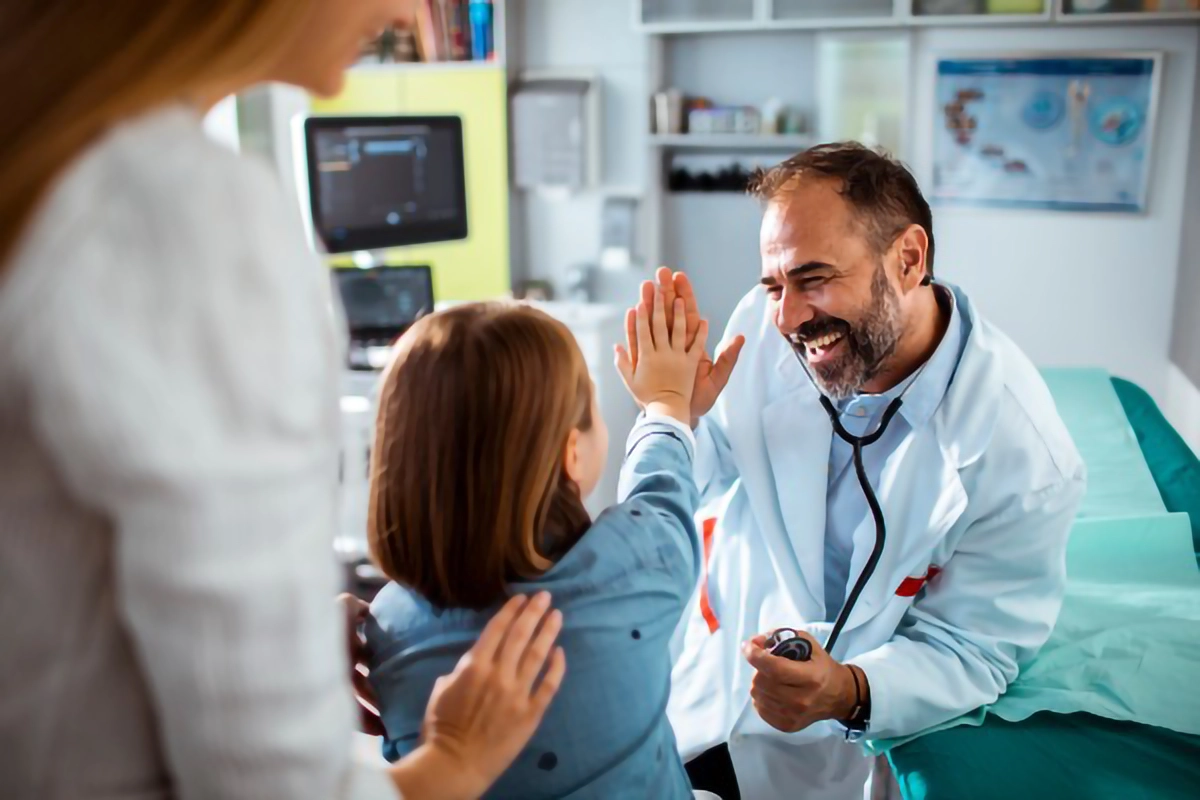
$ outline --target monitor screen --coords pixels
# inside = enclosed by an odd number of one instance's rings
[[[339,268],[332,271],[343,306],[352,341],[365,342],[386,346],[419,318],[433,311],[434,299],[430,268],[426,266],[381,266],[367,269]]]
[[[309,117],[305,122],[305,146],[307,151],[310,210],[314,230],[329,253],[371,250],[466,238],[467,230],[462,125],[460,117],[361,116],[357,117]]]

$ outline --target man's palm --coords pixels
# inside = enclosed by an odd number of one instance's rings
[[[693,425],[710,410],[727,383],[745,340],[740,334],[718,354],[715,362],[705,351],[698,365],[691,404],[691,413]],[[676,296],[683,301],[686,326],[687,347],[691,347],[699,328],[701,319],[695,295],[687,276],[681,272],[673,273],[667,267],[660,267],[656,274],[657,288],[654,282],[646,281],[641,286],[641,304],[648,309],[653,309],[656,288],[663,292],[667,328],[672,329],[674,318],[673,308]],[[627,345],[632,363],[636,366],[637,358],[636,335],[636,315],[631,308],[626,317]]]

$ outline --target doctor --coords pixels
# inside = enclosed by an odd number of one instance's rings
[[[760,235],[762,284],[747,294],[731,317],[721,354],[701,367],[692,409],[697,438],[696,475],[703,497],[707,560],[691,610],[681,625],[669,712],[695,787],[746,798],[861,798],[873,762],[854,741],[910,735],[996,700],[1045,641],[1061,608],[1066,538],[1085,486],[1084,466],[1037,371],[1014,343],[983,317],[961,289],[932,280],[934,243],[930,210],[910,172],[895,161],[852,143],[816,146],[757,176],[751,191],[766,204]],[[903,402],[879,439],[862,450],[863,466],[886,520],[886,540],[874,572],[863,588],[831,653],[822,646],[876,544],[877,529],[852,462],[852,447],[834,433],[821,396],[849,435],[871,435],[896,397]],[[813,647],[811,661],[795,662],[770,654],[765,637],[779,627],[797,628]],[[660,269],[658,290],[684,299],[690,332],[701,317],[687,277]],[[653,298],[654,284],[645,284],[642,301]]]

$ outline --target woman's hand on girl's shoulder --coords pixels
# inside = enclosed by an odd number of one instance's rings
[[[624,383],[634,398],[647,412],[669,416],[690,425],[692,420],[690,406],[699,363],[703,355],[708,331],[708,322],[701,319],[694,341],[688,347],[683,299],[675,298],[672,311],[673,324],[669,331],[663,291],[657,287],[653,294],[653,307],[644,298],[637,306],[626,311],[627,328],[636,329],[637,360],[635,364],[626,348],[619,344],[615,346],[615,363]]]
[[[437,679],[425,713],[422,747],[396,765],[393,774],[404,796],[427,798],[479,797],[504,773],[534,735],[546,710],[561,685],[566,666],[564,651],[554,645],[562,626],[562,612],[550,609],[550,596],[543,592],[528,600],[520,595],[513,598],[488,623],[475,645],[461,658],[452,674]],[[425,782],[433,777],[433,787]]]

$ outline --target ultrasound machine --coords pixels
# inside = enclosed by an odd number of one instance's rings
[[[353,266],[331,269],[334,292],[349,339],[342,379],[342,444],[339,469],[341,488],[341,519],[335,547],[350,572],[351,586],[362,591],[380,578],[365,559],[369,466],[379,378],[393,343],[413,322],[434,309],[435,299],[431,266],[388,263],[392,248],[466,238],[468,231],[461,118],[452,116],[311,116],[298,122],[296,147],[304,156],[299,184],[304,200],[305,221],[316,247],[328,254],[351,254]]]

